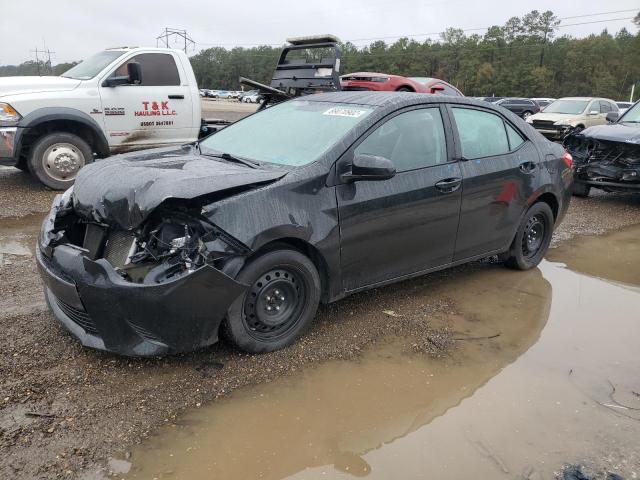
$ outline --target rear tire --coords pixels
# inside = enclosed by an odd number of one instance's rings
[[[588,198],[591,188],[591,186],[587,184],[579,182],[574,182],[572,189],[572,192],[573,196],[586,198],[587,196]]]
[[[29,171],[44,185],[55,190],[65,190],[72,186],[79,170],[87,164],[93,162],[93,151],[87,142],[77,135],[63,132],[56,132],[41,136],[32,146],[28,159]]]
[[[236,346],[242,350],[252,353],[260,353],[269,352],[283,348],[294,342],[310,325],[316,313],[321,293],[321,282],[316,268],[309,258],[297,251],[288,249],[282,249],[269,252],[251,261],[241,270],[236,279],[238,282],[249,285],[249,289],[232,304],[223,323],[224,335]]]
[[[505,264],[507,267],[520,270],[526,270],[534,268],[539,264],[547,250],[550,243],[553,232],[554,220],[553,212],[547,203],[539,202],[531,206],[524,216],[520,224],[513,242],[510,248]]]

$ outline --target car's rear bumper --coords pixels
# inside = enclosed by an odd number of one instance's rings
[[[247,288],[212,266],[206,265],[173,280],[155,284],[139,284],[126,281],[104,258],[94,261],[88,258],[85,251],[72,245],[59,245],[45,250],[49,255],[44,254],[39,245],[36,251],[36,260],[44,285],[46,298],[52,312],[58,321],[86,346],[129,356],[149,356],[189,351],[215,343],[218,337],[218,328],[230,305]],[[46,219],[43,228],[50,224]]]

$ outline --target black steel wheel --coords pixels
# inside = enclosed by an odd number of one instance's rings
[[[554,224],[554,218],[553,213],[549,205],[543,202],[538,202],[531,206],[524,216],[520,224],[507,256],[505,263],[508,267],[521,270],[527,270],[535,267],[539,264],[547,250],[550,243],[553,232]]]
[[[525,225],[522,240],[522,253],[525,258],[530,259],[537,255],[543,243],[545,236],[546,225],[544,216],[540,213],[529,217]]]
[[[291,344],[306,328],[311,322],[317,310],[321,292],[320,278],[313,262],[303,254],[294,250],[283,249],[268,252],[249,262],[238,275],[237,280],[249,286],[247,292],[234,302],[228,310],[224,325],[224,331],[227,338],[242,350],[254,353],[273,351]]]
[[[307,295],[307,285],[296,270],[285,267],[270,269],[254,282],[245,298],[243,306],[243,320],[249,334],[259,340],[270,340],[286,334],[300,319],[300,314],[303,310]]]

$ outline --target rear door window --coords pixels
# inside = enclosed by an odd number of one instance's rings
[[[512,151],[518,148],[525,141],[522,137],[512,126],[507,123],[505,123],[506,130],[510,148]]]
[[[472,159],[505,154],[510,151],[507,133],[503,119],[498,115],[484,111],[466,108],[454,107],[452,109],[457,128],[463,156],[466,159]]]

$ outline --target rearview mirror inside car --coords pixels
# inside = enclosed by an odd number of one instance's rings
[[[354,156],[350,171],[345,172],[341,175],[341,179],[346,182],[351,182],[365,180],[386,180],[395,176],[396,170],[394,164],[387,158],[379,156],[364,154],[358,154]]]
[[[619,118],[619,112],[608,112],[606,115],[606,120],[610,123],[615,123]]]

